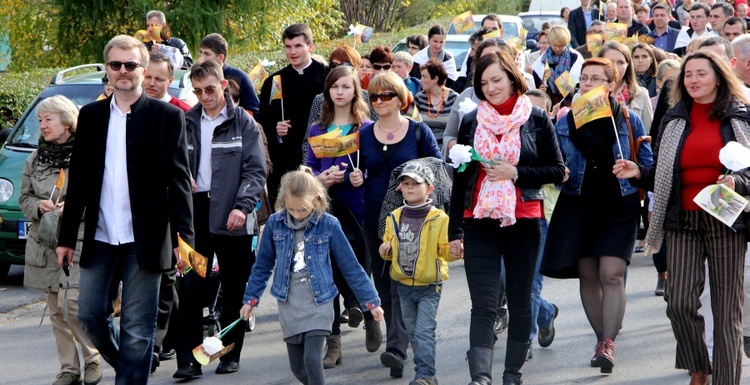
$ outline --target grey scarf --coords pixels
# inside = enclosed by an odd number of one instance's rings
[[[645,254],[652,254],[657,252],[661,247],[664,237],[664,222],[668,203],[672,190],[673,172],[678,150],[686,125],[686,119],[675,119],[667,124],[662,134],[656,167],[655,179],[658,183],[654,183],[654,202],[651,221],[645,240],[646,244]],[[731,117],[731,123],[735,136],[735,140],[744,146],[750,149],[750,125],[745,121]]]

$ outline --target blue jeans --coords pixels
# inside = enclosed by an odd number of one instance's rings
[[[397,287],[400,298],[402,317],[407,330],[412,347],[416,372],[415,379],[435,377],[436,372],[435,364],[436,350],[436,318],[443,285],[415,286],[407,286],[398,282]]]
[[[541,236],[540,241],[539,253],[532,284],[531,299],[532,323],[531,327],[530,340],[534,339],[539,328],[547,326],[553,320],[554,314],[554,306],[541,297],[543,277],[539,272],[543,254],[548,228],[548,222],[544,219],[540,219]]]
[[[140,270],[136,256],[134,243],[116,246],[95,241],[85,246],[93,249],[89,263],[85,267],[81,267],[78,319],[87,335],[106,361],[116,370],[115,385],[148,384],[153,349],[161,272],[145,271]],[[119,331],[113,322],[111,310],[114,297],[109,289],[114,280],[123,280],[121,317]]]

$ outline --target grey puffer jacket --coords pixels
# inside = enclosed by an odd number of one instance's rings
[[[19,202],[24,216],[31,219],[32,223],[28,233],[25,254],[24,284],[26,288],[51,292],[56,292],[67,287],[78,287],[80,271],[78,265],[80,258],[81,243],[83,238],[83,221],[81,220],[78,232],[78,244],[75,249],[73,264],[70,270],[70,276],[66,276],[57,262],[57,256],[55,250],[56,238],[53,244],[48,243],[49,239],[41,239],[39,230],[42,216],[39,210],[39,201],[49,199],[61,169],[40,164],[36,160],[38,151],[33,151],[25,162],[22,178],[21,194],[19,198]],[[67,186],[64,186],[59,202],[64,202]],[[45,216],[58,215],[57,210],[44,214]],[[55,191],[52,201],[56,201],[58,196],[61,192]]]

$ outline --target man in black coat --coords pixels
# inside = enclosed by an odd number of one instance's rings
[[[569,16],[568,25],[571,35],[571,42],[573,49],[586,44],[586,37],[587,31],[590,26],[592,21],[599,19],[599,10],[591,7],[591,0],[581,0],[581,7],[571,10]]]
[[[148,97],[141,87],[149,57],[145,46],[133,37],[118,35],[107,44],[104,54],[107,76],[114,89],[112,97],[83,106],[79,115],[76,138],[70,164],[68,188],[57,248],[58,263],[72,263],[79,225],[83,217],[85,223],[83,244],[80,260],[80,290],[78,318],[90,339],[116,373],[115,385],[147,384],[151,366],[161,272],[174,267],[178,233],[190,244],[193,238],[191,190],[184,116],[183,111],[173,105]],[[114,325],[111,315],[111,305],[115,295],[109,291],[111,283],[123,281],[121,320],[119,329]]]
[[[260,99],[260,115],[259,120],[268,139],[268,151],[274,167],[267,180],[267,189],[272,208],[274,208],[281,177],[287,172],[295,169],[303,163],[302,150],[310,112],[315,96],[322,93],[329,67],[312,59],[313,41],[311,28],[304,24],[293,24],[285,29],[283,36],[286,57],[290,64],[268,77],[262,87]],[[281,97],[274,98],[277,94],[272,94],[272,84],[278,75],[281,80]]]
[[[627,34],[627,38],[637,34],[640,35],[647,35],[651,30],[645,25],[633,19],[633,10],[631,0],[618,0],[617,5],[617,18],[616,22],[628,25]]]

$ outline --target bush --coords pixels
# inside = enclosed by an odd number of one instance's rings
[[[38,69],[26,72],[10,73],[0,76],[0,129],[10,128],[21,116],[25,110],[34,99],[49,83],[52,78],[60,69]]]

